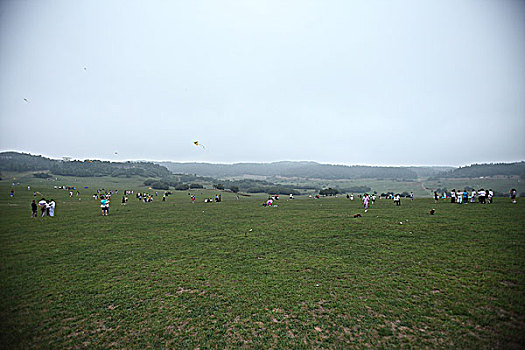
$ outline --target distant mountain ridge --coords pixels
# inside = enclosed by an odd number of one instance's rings
[[[172,172],[177,173],[196,174],[200,176],[229,177],[236,177],[249,175],[258,176],[275,176],[291,178],[295,177],[302,178],[343,179],[378,178],[387,179],[410,180],[414,180],[421,176],[428,176],[435,175],[444,170],[452,170],[452,167],[398,167],[368,166],[352,165],[354,166],[324,164],[308,161],[282,161],[270,163],[246,163],[224,164],[202,163],[190,162],[192,163],[163,162],[157,163],[166,167]]]
[[[474,178],[483,177],[502,176],[519,176],[523,179],[525,179],[525,160],[520,162],[508,163],[474,164],[467,166],[457,168],[450,171],[442,172],[436,175],[436,177],[457,178]]]
[[[69,161],[64,161],[52,159],[41,156],[15,152],[2,152],[0,155],[0,170],[5,171],[21,172],[26,171],[48,171],[55,175],[86,177],[111,176],[118,177],[128,177],[136,175],[146,177],[163,177],[171,175],[170,171],[166,168],[157,164],[150,162],[112,162],[96,160],[87,160],[81,161],[77,160]]]
[[[525,161],[509,163],[474,164],[458,168],[438,166],[414,167],[365,166],[357,165],[352,166],[325,164],[309,161],[284,161],[269,163],[251,163],[219,164],[190,162],[186,163],[178,162],[147,162],[143,161],[131,162],[112,162],[96,160],[83,160],[63,161],[25,153],[15,152],[0,152],[0,170],[17,172],[26,171],[48,171],[56,175],[65,175],[85,177],[94,176],[130,176],[134,175],[159,178],[167,177],[173,174],[193,174],[204,177],[221,178],[230,178],[250,176],[337,180],[342,179],[361,179],[368,178],[412,181],[417,179],[430,177],[439,178],[472,178],[498,176],[519,176],[525,180]]]

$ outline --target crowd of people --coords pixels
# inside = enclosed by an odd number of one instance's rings
[[[99,200],[103,196],[110,199],[113,194],[118,194],[119,191],[117,190],[111,190],[101,189],[97,189],[96,193],[93,194],[93,199],[95,200]],[[133,193],[133,191],[131,191],[125,190],[124,193],[130,192]]]
[[[478,202],[482,204],[490,204],[493,202],[494,192],[492,189],[486,190],[482,188],[477,191],[473,189],[469,191],[465,189],[463,190],[458,190],[454,189],[450,192],[449,196],[452,203],[464,204],[469,203],[475,203],[477,198]],[[435,190],[434,195],[434,199],[436,204],[440,198],[438,193]],[[445,193],[441,198],[445,199],[447,198],[447,194]]]
[[[216,194],[215,197],[215,202],[222,202],[222,195],[220,194]],[[205,198],[204,201],[206,203],[213,203],[214,201],[214,199],[212,198]],[[192,203],[195,203],[195,195],[191,195]]]
[[[274,202],[279,200],[279,196],[277,195],[272,195],[274,196],[269,196],[268,198],[262,205],[266,207],[277,207],[277,206]]]
[[[40,207],[41,213],[41,217],[48,216],[52,217],[56,215],[55,214],[56,203],[53,199],[49,200],[42,198],[37,205],[36,200],[32,200],[31,206],[32,212],[31,216],[33,217],[37,217],[38,215],[38,207]]]
[[[486,190],[482,188],[478,190],[470,189],[458,190],[454,189],[449,192],[444,192],[440,195],[437,190],[433,192],[433,198],[436,203],[441,199],[450,199],[450,203],[464,204],[469,203],[492,204],[495,193],[492,189]],[[53,199],[49,200],[43,198],[39,201],[33,200],[31,204],[31,217],[37,217],[39,207],[41,217],[48,216],[53,217],[55,214],[56,203]],[[112,194],[118,194],[118,190],[111,190],[99,189],[93,195],[93,200],[100,200],[100,204],[102,211],[102,215],[107,216],[109,213],[109,205]],[[362,195],[357,195],[361,198],[365,213],[373,205],[377,198],[376,194],[371,194],[365,193]],[[409,197],[414,201],[414,195],[412,191],[410,194],[390,194],[384,198],[393,200],[394,205],[401,206],[401,197]],[[135,195],[137,199],[146,203],[152,202],[154,195],[146,192],[139,192]],[[75,187],[59,186],[61,187],[54,186],[55,189],[63,189],[69,191],[69,196],[72,198],[74,191],[78,197],[80,193]],[[262,206],[275,206],[275,201],[280,200],[278,195],[268,196],[268,198]],[[128,203],[128,196],[134,194],[134,190],[123,190],[122,204]],[[517,203],[517,190],[513,187],[508,194],[513,204]],[[222,198],[221,194],[216,194],[214,198],[205,198],[204,203],[221,202]],[[195,195],[188,193],[193,204],[197,200]],[[173,193],[166,191],[163,195],[163,201]],[[346,199],[354,200],[354,194],[347,194]],[[15,193],[14,189],[10,189],[9,197],[14,197]],[[320,196],[317,194],[313,196],[309,194],[309,198],[320,199]],[[294,196],[290,193],[289,198],[294,200]],[[33,196],[40,192],[34,191]],[[27,186],[28,192],[32,187]],[[158,192],[155,192],[155,196],[158,196]],[[236,196],[237,200],[240,197]]]

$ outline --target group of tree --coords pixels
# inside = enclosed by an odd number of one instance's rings
[[[36,178],[45,179],[51,178],[53,177],[49,174],[44,172],[39,172],[41,173],[35,173],[32,175]]]
[[[82,177],[98,177],[103,176],[126,177],[138,176],[147,177],[163,177],[168,176],[172,173],[166,167],[149,162],[114,162],[95,160],[81,160],[66,161],[51,159],[41,156],[15,152],[5,152],[0,154],[0,170],[17,172],[24,171],[41,171],[48,172],[54,175]]]
[[[328,187],[330,188],[323,189],[319,191],[319,194],[325,196],[334,196],[341,192],[339,192],[339,190]]]
[[[506,163],[474,164],[468,166],[460,167],[453,170],[439,173],[435,178],[477,178],[481,177],[504,176],[518,176],[525,180],[525,162]]]
[[[183,163],[166,162],[160,163],[175,173],[183,173],[196,174],[202,176],[210,176],[223,178],[228,177],[234,177],[246,175],[291,177],[308,178],[339,179],[373,178],[413,180],[417,178],[417,173],[409,168],[405,167],[354,166],[323,164],[312,162],[291,162],[257,163],[219,164],[201,163]]]
[[[343,189],[340,191],[347,193],[369,193],[371,192],[371,188],[368,186],[352,186]]]
[[[12,152],[4,152],[0,154],[0,169],[6,171],[20,172],[25,171],[51,170],[50,169],[55,161],[45,157],[38,155],[33,155],[24,153]]]

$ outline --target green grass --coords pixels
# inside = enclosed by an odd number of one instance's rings
[[[33,197],[22,177],[12,200],[8,195],[12,182],[0,181],[0,281],[1,347],[10,349],[45,348],[61,349],[74,348],[320,348],[523,348],[525,329],[524,304],[525,209],[521,201],[516,205],[498,197],[493,205],[434,203],[429,199],[404,200],[401,207],[395,207],[390,201],[380,200],[365,215],[359,202],[340,198],[280,200],[276,208],[262,208],[263,196],[235,198],[231,193],[223,193],[223,203],[204,204],[202,198],[216,194],[209,190],[197,190],[197,203],[192,204],[186,191],[177,193],[163,203],[160,196],[152,203],[141,203],[132,196],[126,206],[120,204],[121,195],[113,196],[109,217],[101,217],[99,204],[90,197],[97,183],[112,189],[139,188],[140,181],[132,178],[122,185],[113,179],[77,179],[79,187],[90,186],[78,197],[69,198],[67,191],[53,190],[54,181],[32,180],[32,186],[44,195],[57,201],[56,218],[30,218],[30,202]],[[436,208],[436,216],[428,215],[429,208]],[[362,212],[363,217],[354,219],[351,214]]]
[[[409,192],[413,192],[416,197],[421,198],[428,198],[433,196],[433,190],[447,188],[448,192],[453,189],[462,190],[467,186],[477,189],[485,188],[486,189],[492,188],[493,190],[504,194],[508,194],[511,188],[516,188],[519,194],[524,191],[518,178],[493,178],[455,179],[450,179],[444,178],[436,180],[429,180],[425,178],[419,179],[415,181],[398,181],[390,179],[364,179],[338,180],[290,179],[275,177],[268,180],[288,186],[314,186],[318,188],[326,188],[330,187],[335,188],[344,189],[357,186],[367,186],[371,188],[371,191],[375,191],[379,194],[391,191],[395,193]]]

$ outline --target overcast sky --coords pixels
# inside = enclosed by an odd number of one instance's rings
[[[0,11],[0,149],[21,151],[56,157],[91,158],[121,160],[132,159],[225,162],[311,160],[325,163],[391,165],[464,165],[476,162],[525,160],[525,2],[520,0],[382,1],[278,0],[200,1],[139,1],[1,0]],[[206,148],[194,146],[196,139]]]

